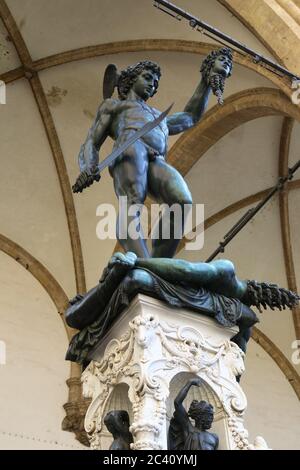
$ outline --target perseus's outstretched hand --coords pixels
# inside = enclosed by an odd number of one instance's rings
[[[73,193],[80,193],[86,188],[90,186],[96,181],[96,182],[100,181],[101,177],[100,173],[92,173],[86,170],[81,172],[77,179],[75,183],[72,187]]]

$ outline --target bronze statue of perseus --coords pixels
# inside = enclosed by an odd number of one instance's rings
[[[207,107],[210,95],[213,91],[221,104],[225,81],[232,73],[232,51],[228,48],[223,48],[209,54],[202,64],[201,70],[202,78],[194,93],[182,112],[175,113],[167,117],[153,129],[127,148],[109,167],[117,197],[127,196],[127,214],[121,212],[118,217],[117,228],[117,237],[125,251],[132,251],[138,256],[146,258],[150,256],[140,225],[141,209],[148,193],[154,200],[169,205],[178,204],[182,207],[191,207],[192,197],[187,185],[178,171],[166,162],[168,136],[178,134],[196,125],[202,117]],[[115,141],[114,148],[118,148],[126,142],[147,123],[155,120],[161,113],[146,103],[157,91],[161,74],[159,65],[151,61],[142,61],[127,68],[111,79],[111,95],[115,84],[118,90],[118,99],[110,97],[105,99],[99,108],[95,120],[79,153],[80,174],[73,188],[73,192],[80,192],[94,182],[100,180],[99,161],[99,151],[106,138],[110,137]],[[166,240],[160,236],[153,240],[151,257],[173,257],[180,240],[175,234],[174,221],[170,220],[170,228],[171,238]],[[131,237],[128,228],[132,221],[138,229],[139,237]],[[180,230],[176,230],[176,234],[184,232],[184,224],[187,211],[183,211]],[[135,207],[134,212],[129,212],[130,207]],[[160,227],[164,223],[160,220]]]

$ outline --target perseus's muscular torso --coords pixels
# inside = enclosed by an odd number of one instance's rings
[[[114,106],[112,113],[112,119],[110,127],[110,135],[116,141],[115,146],[121,145],[123,143],[137,130],[141,129],[147,123],[156,119],[161,113],[157,110],[149,106],[143,100],[126,100],[122,101],[116,100]],[[139,140],[156,151],[162,156],[165,156],[167,151],[168,129],[166,119]]]

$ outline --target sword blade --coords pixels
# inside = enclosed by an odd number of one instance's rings
[[[172,104],[169,108],[162,113],[154,120],[149,122],[139,130],[134,133],[124,144],[117,148],[98,165],[99,172],[101,172],[107,167],[111,164],[126,150],[134,143],[139,139],[145,135],[157,126],[164,120],[169,113],[174,104]]]

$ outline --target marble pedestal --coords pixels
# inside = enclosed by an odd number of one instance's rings
[[[236,380],[236,376],[244,372],[243,352],[230,340],[236,333],[238,329],[221,327],[216,321],[187,309],[180,309],[171,307],[162,302],[144,295],[138,295],[106,335],[90,354],[89,358],[91,362],[82,375],[84,397],[92,399],[85,418],[85,428],[90,440],[91,448],[107,450],[113,440],[102,421],[107,412],[113,410],[127,410],[130,417],[131,429],[134,439],[132,450],[167,450],[167,435],[169,423],[174,410],[174,400],[181,387],[191,378],[197,376],[203,380],[203,386],[191,388],[185,403],[187,409],[193,399],[209,401],[214,407],[215,413],[212,431],[218,434],[220,441],[219,449],[249,449],[248,434],[243,425],[243,418],[247,403],[246,397]]]

